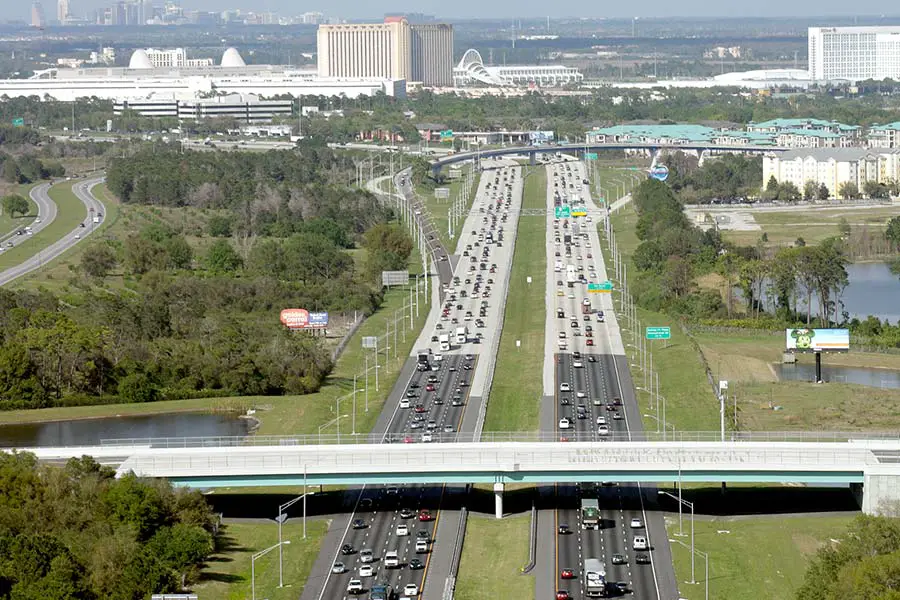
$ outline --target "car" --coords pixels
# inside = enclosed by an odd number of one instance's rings
[[[571,429],[572,425],[571,426],[571,421],[567,418],[562,418],[561,420],[560,418],[558,425],[559,425],[559,429],[564,430],[566,430]]]
[[[627,557],[622,554],[613,554],[611,557],[611,563],[614,565],[622,565],[627,564]]]
[[[473,354],[466,354],[464,358],[468,361],[474,360],[474,358],[475,358]]]
[[[613,401],[613,405],[616,406],[622,406],[622,401],[620,397],[614,397]]]
[[[604,424],[602,424],[598,426],[598,435],[603,436],[608,436],[610,432],[608,425]]]
[[[561,535],[567,535],[571,533],[571,530],[568,524],[564,523],[562,523],[558,525],[558,534]]]
[[[588,362],[594,363],[598,361],[597,360],[596,356],[592,355],[589,355],[588,358]]]
[[[583,399],[587,397],[587,396],[586,392],[582,391],[577,391],[576,394],[576,398],[581,399]]]
[[[454,431],[454,427],[451,425],[445,425],[442,430],[445,433],[453,433]]]
[[[433,442],[433,436],[431,432],[426,432],[422,434],[422,436],[421,441],[424,443],[428,443]]]
[[[347,589],[347,593],[353,595],[363,594],[364,588],[361,580],[357,579],[352,579],[348,582]]]
[[[413,583],[409,583],[404,586],[403,591],[403,596],[418,596],[419,592],[417,584]]]
[[[559,387],[559,391],[564,392],[569,392],[571,391],[571,387],[570,383],[566,382],[562,382]]]
[[[594,345],[594,341],[593,338],[587,338],[586,341],[586,345],[588,346],[592,346]]]
[[[332,567],[331,572],[334,574],[341,574],[346,573],[347,569],[345,564],[341,562],[335,562]]]
[[[417,558],[411,558],[408,564],[410,570],[419,570],[424,568],[424,562]]]
[[[596,420],[596,424],[599,426],[602,425],[606,425],[608,424],[606,418],[602,416],[598,416]]]
[[[390,496],[394,496],[399,495],[399,488],[395,487],[396,486],[391,486],[386,489],[386,494]]]
[[[372,564],[366,564],[360,566],[358,572],[360,577],[369,577],[374,576],[375,572],[374,568]]]
[[[644,551],[649,550],[649,546],[646,537],[642,536],[634,536],[633,541],[633,549],[637,551]]]
[[[634,529],[644,528],[644,525],[641,519],[639,518],[632,518],[630,522],[630,527]]]
[[[623,420],[623,416],[622,413],[618,412],[614,412],[613,415],[612,414],[614,420]]]
[[[573,362],[573,367],[576,368],[583,368],[583,362],[577,360]]]
[[[432,521],[434,517],[429,510],[424,509],[419,511],[418,518],[419,522],[425,522]]]
[[[341,548],[341,554],[344,555],[351,555],[355,553],[355,550],[352,545],[348,544],[344,544]]]
[[[439,380],[437,376],[432,375],[427,378],[427,382],[430,383],[434,384],[439,382]]]
[[[409,399],[405,398],[404,398],[400,400],[399,407],[401,409],[409,409],[410,407],[410,403]]]
[[[421,539],[430,540],[430,534],[428,530],[426,529],[419,529],[416,533],[416,537],[417,539]]]
[[[401,524],[397,526],[396,531],[396,535],[399,536],[408,536],[409,534],[409,529],[407,525],[405,524]]]
[[[80,223],[80,227],[83,228],[85,228],[86,227],[84,223]]]
[[[374,558],[372,549],[362,549],[359,554],[359,558],[360,562],[364,564],[373,562]]]
[[[635,564],[650,564],[651,560],[649,553],[638,553],[635,557]]]
[[[81,235],[79,234],[75,234],[75,239],[80,239],[81,237]]]
[[[571,596],[567,590],[557,590],[555,596],[556,600],[571,600]]]
[[[426,385],[425,390],[429,392],[432,392],[436,390],[435,385],[430,383]]]
[[[415,413],[419,413],[419,414],[427,412],[427,410],[423,404],[417,404],[414,409]]]
[[[385,568],[400,568],[400,562],[399,555],[397,550],[386,551],[384,558],[384,564]]]
[[[373,500],[370,498],[363,498],[359,503],[359,509],[364,510],[371,509],[373,505]],[[356,521],[362,522],[361,518]]]
[[[575,579],[576,577],[574,570],[569,568],[565,568],[560,570],[560,579]]]
[[[565,295],[564,291],[562,289],[558,289],[557,292],[557,296],[561,297]]]
[[[404,508],[399,512],[399,516],[403,519],[407,519],[412,518],[415,514],[415,513],[412,509],[408,508]]]

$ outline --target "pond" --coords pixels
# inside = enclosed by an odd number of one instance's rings
[[[253,422],[231,414],[176,413],[167,414],[89,419],[36,423],[0,425],[0,447],[11,447],[97,445],[104,439],[127,438],[170,437],[242,436],[247,434]]]
[[[887,389],[900,389],[900,372],[886,369],[877,369],[857,367],[833,366],[827,364],[827,356],[822,360],[822,377],[825,382],[840,383],[848,383]],[[793,381],[805,381],[810,382],[815,380],[815,365],[807,363],[783,364],[774,364],[775,370],[780,380]]]

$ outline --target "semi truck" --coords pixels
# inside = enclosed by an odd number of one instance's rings
[[[599,529],[600,522],[599,517],[600,513],[599,506],[599,501],[596,499],[586,498],[581,501],[582,524],[584,529]]]
[[[422,371],[426,371],[430,369],[430,365],[431,349],[420,349],[416,351],[417,361],[417,370]]]
[[[455,336],[457,344],[463,344],[467,343],[468,339],[468,330],[466,326],[457,327]]]
[[[450,343],[450,334],[441,334],[439,337],[439,342],[441,351],[444,352],[450,351],[451,348]]]
[[[567,265],[567,277],[568,287],[573,287],[578,278],[576,269],[574,265]]]
[[[603,562],[596,558],[587,558],[584,562],[584,572],[585,590],[586,596],[595,598],[607,596],[607,587],[605,567]]]

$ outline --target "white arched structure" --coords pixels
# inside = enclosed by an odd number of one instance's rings
[[[500,77],[488,71],[479,52],[474,49],[468,49],[464,54],[457,67],[454,71],[454,79],[459,78],[487,85],[501,86],[506,84]]]
[[[455,87],[476,86],[505,87],[510,86],[528,86],[553,87],[580,83],[583,79],[583,75],[576,69],[554,64],[542,65],[519,65],[485,66],[480,53],[474,49],[469,49],[465,53],[453,72],[454,83]]]

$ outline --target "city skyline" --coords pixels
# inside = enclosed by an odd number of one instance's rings
[[[652,0],[637,7],[598,7],[595,3],[584,0],[570,0],[554,3],[552,7],[538,0],[502,0],[486,5],[476,0],[459,0],[451,5],[435,0],[379,0],[367,3],[363,9],[356,0],[318,0],[299,6],[290,0],[263,0],[259,2],[246,2],[242,0],[184,0],[180,3],[185,9],[215,12],[238,9],[247,12],[274,12],[286,16],[315,11],[354,20],[381,18],[385,13],[412,12],[433,14],[439,18],[542,18],[548,16],[548,8],[553,8],[552,18],[580,17],[585,18],[676,17],[734,18],[739,17],[796,17],[806,15],[817,17],[860,17],[899,16],[884,12],[884,3],[876,0],[861,0],[853,5],[854,11],[849,11],[846,3],[835,0],[798,0],[792,4],[769,0],[753,3],[743,3],[729,8],[720,15],[709,14],[709,4],[703,0],[686,0],[675,5],[661,0]],[[30,0],[20,0],[14,3],[0,3],[0,19],[29,21],[32,4]],[[79,0],[73,3],[69,13],[74,17],[83,16],[92,11],[110,6],[112,0]]]

